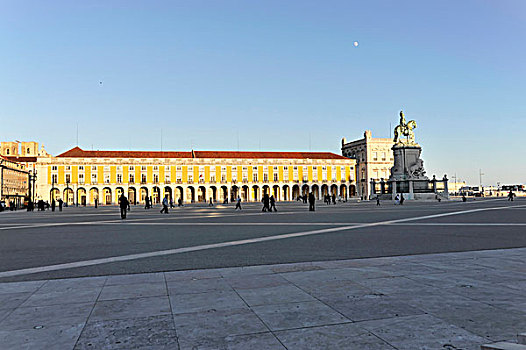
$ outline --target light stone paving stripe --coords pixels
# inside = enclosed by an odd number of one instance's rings
[[[226,247],[236,246],[254,243],[314,235],[379,226],[390,224],[443,217],[483,211],[507,209],[511,207],[505,206],[500,207],[482,208],[430,215],[369,223],[352,226],[346,226],[307,231],[263,237],[210,244],[188,247],[143,253],[89,260],[45,266],[0,272],[0,278],[66,269],[90,266],[125,261],[191,252]]]
[[[161,215],[151,218],[144,218],[128,219],[124,222],[122,219],[118,219],[101,221],[93,221],[73,222],[51,223],[45,223],[25,225],[21,225],[13,224],[8,227],[0,227],[0,230],[26,229],[30,228],[53,227],[57,226],[80,225],[97,225],[101,224],[124,223],[129,224],[134,221],[140,221],[159,220],[160,216],[161,217],[167,218]],[[169,216],[168,219],[184,219],[219,218],[235,216],[240,216],[237,214],[228,214],[216,213],[218,214],[205,215],[177,216]],[[247,213],[242,216],[265,215],[269,215],[266,213]],[[276,214],[292,214],[303,213],[303,211],[299,212],[287,212],[273,213]],[[121,215],[117,212],[115,212],[115,216]]]

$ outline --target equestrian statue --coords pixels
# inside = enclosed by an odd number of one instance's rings
[[[400,111],[400,124],[395,127],[394,132],[394,138],[393,143],[398,144],[414,145],[416,144],[415,140],[415,136],[413,131],[417,126],[416,122],[413,120],[406,122],[403,111]],[[405,140],[400,137],[402,136],[406,136]]]

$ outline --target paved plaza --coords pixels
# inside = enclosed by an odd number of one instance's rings
[[[516,335],[526,330],[526,200],[487,199],[462,203],[457,201],[420,203],[408,202],[403,206],[355,201],[328,206],[319,203],[316,212],[308,212],[308,207],[300,202],[278,203],[278,213],[262,213],[258,203],[245,204],[242,212],[235,212],[232,205],[192,205],[172,210],[168,215],[134,206],[125,221],[120,220],[117,207],[66,208],[61,212],[9,212],[0,214],[0,349],[411,349],[480,349],[480,345],[500,341],[516,341]]]

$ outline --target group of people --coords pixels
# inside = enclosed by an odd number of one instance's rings
[[[266,192],[263,196],[262,200],[263,206],[262,211],[265,212],[270,212],[274,211],[277,212],[277,209],[275,205],[275,199],[273,195],[269,196]]]

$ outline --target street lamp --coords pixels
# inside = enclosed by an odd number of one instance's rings
[[[65,204],[66,208],[68,206],[69,198],[69,178],[66,178],[66,199]]]

